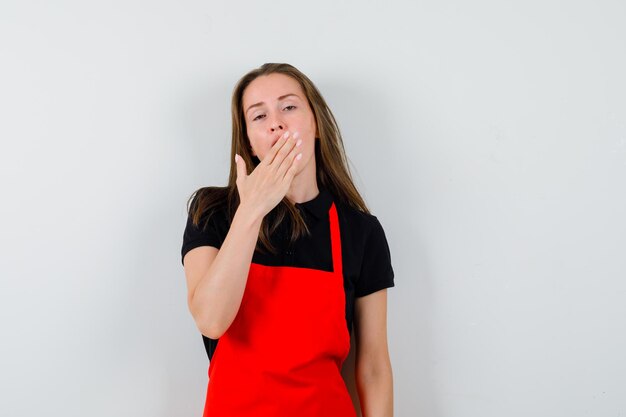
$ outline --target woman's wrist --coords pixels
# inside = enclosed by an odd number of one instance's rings
[[[260,211],[257,207],[249,205],[244,204],[240,204],[237,209],[235,214],[235,218],[241,219],[247,225],[251,227],[256,227],[260,229],[261,224],[265,214]]]

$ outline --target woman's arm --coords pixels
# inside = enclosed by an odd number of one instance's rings
[[[236,184],[240,201],[226,237],[219,251],[214,248],[196,248],[185,254],[184,266],[188,284],[188,302],[190,311],[200,330],[207,338],[218,339],[226,331],[234,320],[240,307],[246,285],[251,262],[263,219],[285,196],[291,185],[299,164],[296,157],[299,141],[295,141],[296,133],[291,137],[286,134],[276,141],[260,163],[248,174],[245,160],[236,154],[237,176]]]
[[[212,247],[205,246],[192,249],[184,257],[184,267],[188,289],[188,307],[201,333],[210,338],[217,339],[226,331],[236,316],[242,300],[246,284],[251,261],[257,240],[263,216],[258,210],[240,205],[237,210],[227,235],[219,250]]]
[[[356,383],[363,417],[393,417],[393,377],[387,342],[387,290],[383,289],[363,297],[357,298],[355,302],[355,326],[356,348],[355,371]]]

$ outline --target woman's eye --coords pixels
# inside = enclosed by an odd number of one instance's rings
[[[258,115],[251,120],[255,121],[261,117],[265,115],[263,114],[259,114],[261,115]],[[290,106],[286,106],[284,109],[294,108],[295,110],[296,106],[294,105],[288,105]]]

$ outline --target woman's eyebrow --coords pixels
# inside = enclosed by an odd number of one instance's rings
[[[295,94],[291,93],[288,93],[277,98],[279,101],[289,96],[294,96],[299,98],[299,96]],[[264,104],[264,102],[260,102],[250,105],[246,111],[246,115],[250,109]]]

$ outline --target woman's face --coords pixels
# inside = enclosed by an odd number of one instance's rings
[[[290,76],[278,73],[274,73],[267,75],[259,76],[248,85],[244,91],[242,99],[244,115],[246,122],[246,129],[253,155],[258,157],[262,161],[275,143],[286,131],[290,131],[290,137],[297,131],[302,142],[300,146],[302,154],[299,171],[307,165],[314,153],[315,145],[314,140],[317,135],[315,118],[306,98],[298,82]]]

